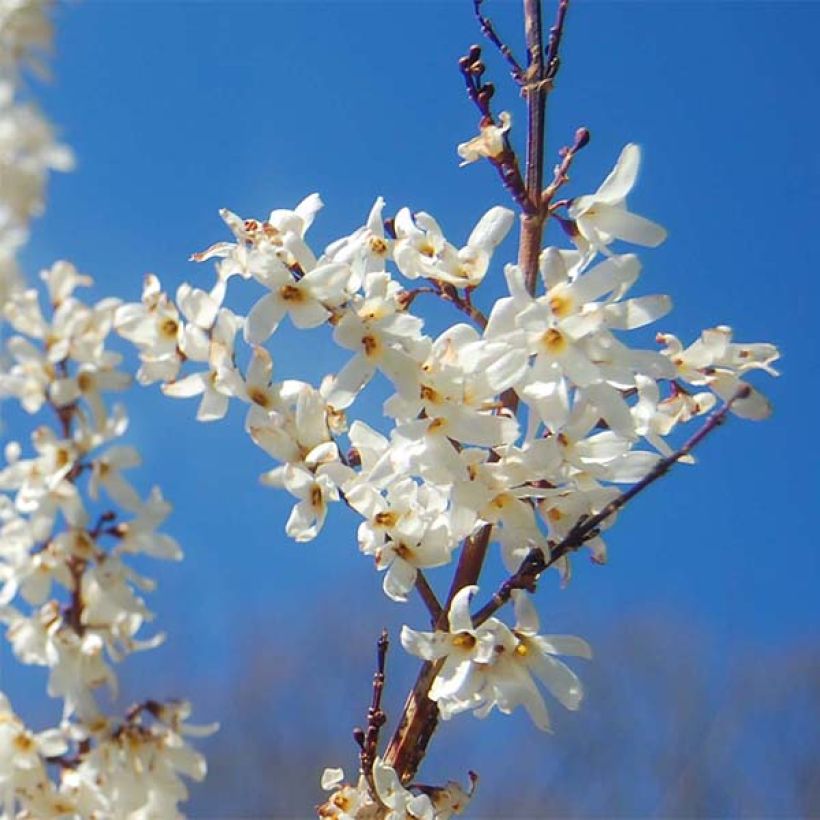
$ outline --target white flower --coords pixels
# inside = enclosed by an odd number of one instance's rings
[[[574,221],[579,234],[574,241],[586,255],[598,252],[609,254],[608,247],[616,238],[643,246],[655,247],[666,239],[667,234],[664,228],[649,220],[627,211],[626,198],[634,186],[639,168],[641,155],[639,145],[629,143],[623,149],[615,166],[596,192],[573,199],[569,209],[570,216]]]
[[[454,544],[445,512],[446,494],[426,484],[420,487],[411,479],[404,479],[390,485],[386,499],[369,484],[359,483],[346,492],[346,501],[366,519],[360,526],[358,533],[361,552],[376,557],[376,565],[379,570],[386,570],[383,588],[388,597],[397,601],[405,601],[416,580],[418,569],[441,566],[449,562]]]
[[[162,385],[162,391],[165,395],[180,398],[202,395],[196,416],[199,421],[213,421],[223,418],[228,409],[230,393],[220,382],[220,374],[231,370],[234,351],[234,339],[243,320],[226,308],[220,308],[215,321],[202,345],[202,349],[195,354],[188,345],[185,355],[192,360],[207,362],[209,369],[196,372]]]
[[[557,635],[538,635],[538,615],[526,592],[515,589],[512,593],[517,619],[516,626],[511,630],[499,630],[501,641],[496,648],[496,663],[485,671],[487,685],[483,693],[484,703],[475,713],[481,718],[494,708],[509,715],[518,705],[524,706],[538,728],[546,731],[550,729],[549,717],[543,698],[536,685],[534,678],[538,679],[562,705],[571,710],[578,710],[583,694],[580,680],[566,665],[556,659],[555,655],[570,655],[591,659],[591,649],[585,641],[577,637]]]
[[[491,122],[480,125],[480,134],[464,143],[458,144],[457,153],[462,159],[462,166],[476,161],[484,157],[494,159],[500,156],[506,149],[506,135],[511,126],[511,116],[508,112],[504,111],[499,114],[499,125]]]
[[[299,464],[289,464],[271,471],[263,476],[263,482],[269,486],[282,487],[300,500],[294,507],[286,525],[286,534],[298,542],[312,541],[322,528],[326,517],[328,502],[340,500],[338,487],[352,476],[352,471],[337,462],[321,464],[314,473]]]
[[[53,785],[47,775],[46,758],[62,755],[69,748],[64,735],[60,730],[51,729],[35,734],[29,730],[12,710],[6,696],[0,691],[0,810],[5,818],[19,817],[17,807],[34,816],[55,816],[71,812],[73,807],[66,801],[59,801]]]
[[[430,341],[421,335],[422,320],[403,311],[397,297],[402,289],[387,273],[371,273],[364,278],[365,295],[363,299],[357,299],[335,327],[333,338],[340,346],[355,351],[355,355],[340,371],[326,393],[327,402],[337,409],[346,409],[379,369],[397,385],[407,385],[413,383],[417,358],[423,358]]]
[[[435,814],[429,797],[423,794],[415,795],[403,787],[397,774],[394,769],[383,762],[381,758],[377,757],[373,765],[373,778],[379,799],[388,810],[385,820],[434,820]]]
[[[706,385],[725,401],[733,399],[741,388],[748,390],[748,395],[732,404],[732,412],[741,417],[756,420],[766,419],[771,413],[771,405],[761,393],[740,379],[740,375],[752,370],[761,369],[774,376],[780,375],[771,365],[781,356],[775,345],[767,343],[740,344],[732,342],[732,329],[726,326],[718,326],[703,331],[700,337],[686,349],[673,334],[658,334],[657,339],[667,347],[661,352],[670,359],[680,379],[695,385]]]
[[[275,331],[284,316],[288,314],[296,327],[302,329],[317,327],[326,321],[331,315],[327,306],[344,300],[345,286],[350,276],[350,271],[347,265],[339,263],[329,263],[315,267],[297,280],[288,269],[282,269],[265,277],[262,282],[271,292],[261,298],[249,312],[245,326],[245,340],[251,344],[262,344]]]
[[[115,312],[114,325],[117,332],[139,348],[142,365],[137,374],[137,381],[141,384],[149,384],[156,381],[171,381],[176,378],[181,364],[180,347],[184,329],[179,313],[173,302],[162,290],[158,278],[150,274],[145,277],[141,303],[131,303],[120,306]]]
[[[474,627],[469,612],[469,600],[478,588],[469,585],[454,596],[449,615],[450,632],[421,633],[404,626],[401,636],[403,646],[409,652],[430,661],[445,658],[428,696],[436,702],[444,720],[469,708],[482,718],[494,708],[509,714],[517,705],[523,705],[540,729],[549,729],[549,719],[544,701],[533,679],[537,677],[563,705],[570,709],[578,708],[582,691],[578,679],[565,665],[554,658],[557,653],[591,657],[589,646],[582,639],[566,636],[539,636],[537,615],[525,592],[518,590],[513,592],[518,622],[512,630],[493,617],[479,627]]]
[[[348,290],[353,293],[360,288],[366,274],[385,270],[386,261],[392,258],[393,240],[386,236],[382,214],[385,203],[383,197],[378,197],[370,211],[366,224],[349,236],[340,239],[330,244],[326,249],[321,261],[342,262],[350,266],[352,276],[348,282]]]
[[[479,627],[474,627],[469,610],[469,602],[479,587],[472,585],[463,587],[454,597],[448,615],[449,631],[419,632],[404,625],[401,634],[401,642],[406,651],[428,661],[444,659],[443,664],[428,694],[429,698],[436,702],[443,718],[448,719],[459,712],[481,706],[483,699],[481,690],[485,683],[478,670],[493,662],[499,620],[490,619]]]
[[[496,247],[501,243],[513,224],[514,215],[511,210],[497,206],[488,211],[476,225],[463,248],[457,249],[446,240],[440,227],[433,217],[423,211],[414,215],[406,208],[401,209],[395,219],[396,240],[394,248],[394,259],[402,274],[410,279],[425,277],[461,288],[474,288],[480,284],[487,272],[492,255]]]

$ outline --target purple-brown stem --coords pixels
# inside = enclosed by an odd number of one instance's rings
[[[418,592],[428,610],[431,618],[431,622],[434,626],[438,622],[442,615],[443,609],[435,593],[421,570],[418,570],[415,585]]]
[[[497,33],[491,20],[482,14],[481,10],[484,0],[473,0],[474,12],[482,32],[487,39],[494,44],[510,67],[511,72],[513,79],[520,83],[524,81],[524,70],[514,56],[511,49],[501,40]]]
[[[405,291],[398,296],[402,308],[406,310],[420,294],[432,294],[452,304],[459,310],[471,318],[479,328],[485,328],[488,322],[487,316],[477,307],[472,303],[469,290],[465,289],[465,295],[461,296],[455,286],[440,283],[434,280],[429,280],[432,285],[415,288]]]
[[[573,145],[563,148],[561,152],[562,160],[555,168],[552,182],[545,188],[541,195],[541,208],[549,214],[553,197],[561,187],[569,181],[569,171],[576,154],[588,144],[590,137],[590,131],[583,127],[577,130]]]
[[[359,728],[354,730],[354,738],[360,747],[360,771],[367,781],[373,798],[378,801],[378,794],[373,779],[373,766],[378,753],[378,743],[380,731],[387,719],[381,705],[382,697],[385,683],[385,671],[386,659],[389,643],[387,631],[383,629],[377,643],[377,668],[373,678],[371,703],[367,713],[367,730]]]
[[[510,600],[513,590],[522,588],[533,593],[540,575],[564,556],[579,549],[587,541],[597,535],[600,526],[635,497],[664,475],[679,461],[686,456],[712,432],[723,423],[735,402],[749,396],[749,388],[745,385],[723,407],[711,414],[705,423],[677,450],[659,461],[645,477],[614,499],[593,515],[582,518],[561,542],[551,548],[548,558],[540,548],[533,549],[522,562],[518,570],[501,585],[489,602],[477,612],[472,620],[479,626]]]

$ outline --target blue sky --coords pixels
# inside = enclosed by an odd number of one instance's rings
[[[570,11],[562,67],[548,113],[548,157],[585,124],[593,138],[577,162],[569,194],[594,191],[627,141],[643,145],[645,166],[631,208],[666,225],[671,236],[663,248],[643,253],[642,293],[669,293],[677,309],[657,326],[689,338],[714,323],[732,324],[739,340],[776,342],[783,354],[781,379],[759,381],[776,406],[773,418],[762,425],[734,420],[702,447],[698,468],[680,468],[626,511],[609,537],[611,564],[603,569],[578,561],[575,582],[564,592],[550,579],[539,592],[544,629],[595,636],[624,614],[661,611],[698,626],[717,659],[753,648],[816,641],[820,615],[814,505],[819,501],[813,407],[818,398],[817,243],[820,167],[817,98],[820,58],[816,43],[820,5],[813,3],[582,2]],[[433,212],[453,240],[463,239],[488,206],[508,203],[489,166],[459,168],[454,146],[474,134],[477,119],[465,96],[455,61],[479,35],[465,2],[267,3],[90,2],[60,6],[53,83],[35,92],[79,158],[76,172],[55,180],[25,259],[31,274],[57,257],[70,259],[97,279],[96,294],[137,300],[143,273],[155,271],[170,290],[184,280],[211,283],[210,270],[187,262],[189,254],[227,236],[216,211],[224,205],[245,216],[264,217],[273,207],[290,207],[315,190],[327,204],[310,233],[317,248],[360,225],[377,194],[385,196],[391,214],[404,205]],[[144,455],[143,487],[158,481],[177,509],[169,527],[187,551],[183,565],[154,569],[161,586],[151,601],[171,642],[146,669],[189,665],[229,684],[239,636],[257,622],[272,643],[308,617],[304,607],[338,607],[375,610],[373,625],[422,622],[416,605],[401,609],[381,596],[380,580],[356,551],[349,516],[339,509],[319,540],[303,546],[290,544],[282,532],[291,502],[256,483],[268,461],[241,433],[241,410],[214,427],[194,424],[195,403],[166,400],[154,388],[131,394],[132,438]],[[320,376],[340,360],[321,331],[302,338],[289,331],[275,336],[277,374]],[[515,140],[523,135],[523,111],[502,65],[487,53],[499,107],[512,110]],[[519,45],[519,3],[487,2],[501,35]]]

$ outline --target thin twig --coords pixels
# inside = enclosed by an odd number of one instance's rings
[[[481,115],[483,126],[495,121],[490,109],[490,101],[494,93],[494,86],[490,83],[484,83],[482,78],[486,68],[481,58],[481,47],[474,44],[469,49],[467,54],[459,59],[459,68],[464,79],[468,96],[478,109]]]
[[[569,172],[573,161],[577,153],[589,143],[590,133],[586,127],[582,127],[576,130],[573,146],[566,146],[561,150],[562,162],[555,166],[553,180],[544,190],[541,195],[541,208],[545,211],[549,212],[552,200],[559,189],[569,181]]]
[[[448,284],[442,284],[434,280],[429,280],[432,286],[427,287],[420,287],[405,291],[399,295],[398,299],[402,309],[407,309],[419,295],[426,294],[434,295],[452,304],[459,310],[469,316],[481,330],[487,326],[488,318],[482,311],[471,302],[469,291],[465,290],[465,295],[461,296],[456,288]]]
[[[477,45],[472,45],[467,54],[459,59],[459,68],[464,78],[468,96],[478,109],[481,116],[479,129],[495,125],[496,121],[489,104],[495,92],[493,84],[484,82],[483,77],[486,67],[481,58],[481,48]],[[499,174],[503,185],[522,210],[527,213],[534,212],[537,207],[537,200],[529,197],[523,177],[521,173],[518,158],[506,135],[504,135],[504,150],[496,156],[488,158]]]
[[[496,157],[488,157],[490,163],[496,168],[503,186],[525,214],[534,213],[537,208],[527,194],[524,178],[521,173],[517,155],[507,141],[505,151]]]
[[[560,0],[558,7],[555,23],[550,30],[546,58],[546,79],[553,82],[560,67],[560,57],[559,52],[564,29],[565,19],[569,4],[569,0]]]
[[[387,719],[381,705],[382,698],[385,682],[385,669],[386,659],[389,643],[387,631],[383,629],[377,643],[377,668],[373,678],[371,703],[367,713],[367,727],[366,731],[359,728],[354,729],[354,738],[360,747],[360,771],[368,783],[373,799],[381,804],[373,778],[373,766],[378,753],[378,742],[380,731]]]
[[[512,77],[519,83],[524,81],[524,70],[514,56],[510,48],[501,40],[496,31],[491,20],[482,14],[481,10],[484,0],[473,0],[474,12],[482,32],[498,49],[501,54],[510,66]]]
[[[540,575],[568,553],[578,550],[587,541],[596,536],[601,525],[630,501],[664,475],[679,461],[686,456],[712,432],[723,423],[735,402],[749,396],[749,387],[744,386],[720,408],[712,414],[697,432],[693,435],[675,452],[660,460],[646,476],[606,505],[598,513],[581,519],[562,541],[553,547],[548,558],[540,548],[533,549],[522,562],[517,571],[502,584],[487,604],[478,611],[472,620],[478,626],[490,617],[510,599],[512,592],[516,589],[534,590]]]
[[[418,570],[415,585],[430,614],[432,624],[435,625],[442,616],[442,607],[435,593],[421,570]]]

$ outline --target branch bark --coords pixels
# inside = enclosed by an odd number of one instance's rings
[[[656,465],[645,477],[607,504],[598,512],[591,516],[581,519],[563,540],[551,549],[549,556],[545,556],[541,549],[533,549],[514,574],[504,582],[488,603],[477,612],[473,618],[476,627],[484,622],[509,601],[514,589],[524,589],[533,592],[541,574],[560,559],[583,546],[585,542],[596,535],[600,526],[629,502],[663,476],[679,461],[686,456],[711,433],[724,423],[734,403],[749,396],[749,389],[747,385],[741,388],[729,401],[711,415],[699,430],[694,433],[678,450],[658,461]]]

